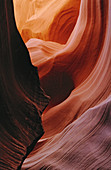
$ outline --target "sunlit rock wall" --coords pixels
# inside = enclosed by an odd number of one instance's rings
[[[34,170],[45,169],[71,170],[73,169],[78,170],[95,169],[111,169],[111,11],[111,0],[62,0],[64,1],[50,0],[44,1],[14,0],[15,14],[17,27],[29,51],[32,64],[38,68],[38,70],[41,86],[51,98],[49,104],[43,113],[42,118],[42,124],[45,132],[43,136],[36,145],[34,149],[30,154],[23,164],[22,169],[30,169]],[[30,78],[27,82],[31,82]]]
[[[46,0],[42,1],[38,0],[30,1],[32,0],[14,0],[15,8],[15,15],[17,22],[17,26],[19,30],[24,41],[25,42],[29,40],[31,38],[38,38],[44,40],[49,40],[61,43],[66,43],[68,38],[74,27],[79,13],[80,0],[61,0],[63,1],[57,0]],[[25,10],[24,8],[25,6]]]
[[[74,28],[66,44],[62,45],[61,44],[49,41],[45,41],[34,38],[29,40],[26,45],[30,53],[32,64],[38,67],[39,75],[41,82],[42,87],[43,87],[47,94],[51,96],[51,100],[43,116],[43,126],[45,130],[45,137],[49,137],[59,132],[65,128],[69,123],[73,121],[79,117],[88,109],[100,103],[110,95],[111,89],[111,83],[110,85],[111,77],[110,66],[111,62],[110,51],[110,1],[91,1],[83,0],[80,5],[80,9],[78,19]]]
[[[110,145],[111,141],[111,96],[110,98],[111,90],[111,14],[111,2],[107,0],[99,1],[93,0],[81,0],[80,5],[78,18],[74,28],[65,44],[57,43],[54,41],[45,41],[34,38],[29,40],[26,45],[30,53],[32,63],[38,67],[39,74],[42,86],[47,94],[51,96],[51,100],[42,117],[42,121],[45,134],[39,142],[34,150],[24,163],[23,168],[38,169],[68,169],[110,169],[111,165],[110,157],[111,151]],[[66,24],[65,21],[62,22]]]

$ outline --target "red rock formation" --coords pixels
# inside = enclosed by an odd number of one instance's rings
[[[111,115],[111,42],[111,4],[110,0],[93,1],[91,0],[82,0],[80,6],[80,10],[77,22],[66,44],[62,45],[57,43],[35,39],[30,39],[26,44],[30,53],[32,63],[38,67],[41,83],[46,92],[52,97],[49,105],[42,116],[43,125],[45,132],[43,137],[39,142],[35,149],[24,163],[23,168],[36,169],[76,169],[110,169],[111,165],[111,150],[110,146],[111,140],[111,129],[110,125]]]
[[[50,138],[43,142],[42,146],[36,149],[35,153],[25,160],[24,164],[22,169],[38,170],[41,169],[45,170],[49,168],[53,170],[57,169],[59,170],[63,169],[64,170],[81,169],[85,170],[86,169],[107,169],[109,170],[111,166],[111,155],[110,157],[111,151],[111,144],[110,146],[111,138],[111,133],[110,129],[111,121],[111,95],[109,98],[99,105],[88,110],[78,119],[69,125],[60,133]]]
[[[14,18],[13,8],[13,4],[11,0],[0,1],[0,170],[16,169],[21,166],[23,161],[33,148],[37,141],[42,136],[44,132],[41,123],[41,114],[48,102],[47,96],[44,95],[44,93],[40,87],[40,84],[37,71],[37,68],[32,65],[29,56],[28,51],[19,34],[16,28]]]
[[[34,65],[38,67],[41,84],[47,93],[51,96],[51,100],[45,114],[43,114],[43,126],[45,130],[45,137],[51,136],[59,132],[65,128],[70,122],[78,118],[83,112],[104,100],[105,93],[103,96],[102,94],[105,88],[106,98],[110,93],[111,87],[109,83],[110,81],[110,71],[107,71],[110,69],[110,58],[107,54],[105,46],[110,46],[109,40],[106,41],[107,34],[109,34],[108,29],[108,7],[108,1],[100,1],[102,2],[94,1],[86,1],[81,1],[80,11],[78,19],[76,25],[67,42],[65,45],[58,44],[53,42],[48,42],[36,39],[30,39],[26,44],[29,50],[31,56],[31,60]],[[103,75],[106,80],[103,85],[103,79],[99,78]],[[106,63],[108,63],[107,70],[104,70]],[[69,84],[65,82],[68,80]],[[103,54],[104,50],[105,52],[104,56]],[[109,77],[106,79],[107,75]],[[65,93],[66,89],[68,91]]]
[[[74,27],[78,16],[80,3],[80,0],[61,0],[63,1],[57,0],[47,0],[41,1],[37,0],[33,1],[28,0],[20,1],[14,0],[15,10],[15,14],[18,28],[24,41],[25,42],[26,42],[31,38],[38,38],[44,40],[49,40],[61,43],[66,43]],[[25,6],[25,11],[24,8],[24,4]]]
[[[37,0],[33,1],[29,0],[14,0],[15,10],[15,14],[17,26],[25,42],[31,38],[26,44],[30,54],[31,62],[25,46],[15,28],[15,24],[7,25],[1,35],[1,39],[5,39],[7,50],[1,50],[1,77],[0,79],[1,99],[3,115],[8,115],[7,106],[15,106],[10,108],[10,114],[13,119],[1,119],[1,134],[2,138],[1,143],[1,150],[4,155],[2,159],[2,165],[7,169],[15,168],[21,161],[26,153],[26,149],[36,137],[35,143],[43,132],[39,115],[39,111],[43,111],[44,106],[47,102],[46,97],[43,102],[43,108],[41,104],[43,97],[39,96],[38,91],[40,90],[39,81],[35,67],[38,67],[38,71],[42,87],[51,98],[50,103],[43,113],[42,118],[42,122],[45,133],[23,164],[22,169],[42,170],[49,169],[70,170],[75,169],[79,170],[94,169],[110,169],[111,165],[111,92],[111,4],[111,0],[87,0],[75,1],[69,0],[58,1],[53,0],[41,1]],[[11,0],[1,2],[0,8],[4,9],[5,13],[0,16],[0,23],[4,21],[8,24],[8,22],[13,23],[14,19],[5,16],[11,16],[7,6],[1,6],[3,4],[11,3]],[[17,127],[11,131],[6,127]],[[23,10],[24,4],[26,4],[26,10]],[[4,37],[6,30],[10,31]],[[7,69],[4,65],[7,59]],[[4,43],[2,43],[3,49],[5,49]],[[5,93],[9,97],[6,99]],[[25,118],[29,120],[24,122]],[[47,12],[42,15],[45,10]],[[68,28],[69,32],[65,32]],[[3,124],[5,120],[7,124]],[[31,147],[27,155],[33,147]],[[24,16],[21,18],[21,13]],[[7,129],[5,132],[3,128]],[[7,74],[10,69],[9,75]],[[55,8],[51,8],[55,5]],[[52,15],[50,17],[50,11]]]

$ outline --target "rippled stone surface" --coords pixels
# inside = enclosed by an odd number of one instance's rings
[[[111,133],[110,129],[111,125],[111,95],[110,97],[100,104],[99,105],[89,109],[79,118],[71,123],[60,133],[50,138],[46,139],[47,140],[40,143],[43,143],[41,147],[37,148],[36,149],[34,153],[28,158],[26,160],[23,166],[23,170],[24,169],[28,168],[32,170],[47,169],[55,169],[59,170],[63,169],[67,170],[68,169],[70,170],[75,169],[79,170],[80,169],[110,169],[111,165],[110,157],[111,149],[111,144],[110,146],[111,138]]]
[[[83,0],[81,2],[79,16],[76,24],[74,29],[71,34],[66,44],[62,45],[58,43],[36,39],[30,39],[26,44],[31,56],[31,60],[34,65],[38,67],[39,74],[42,86],[47,93],[51,96],[51,100],[49,105],[46,111],[43,115],[43,126],[45,130],[45,137],[49,137],[63,130],[68,124],[76,119],[84,113],[88,109],[100,103],[110,95],[111,89],[111,83],[110,85],[111,77],[111,70],[110,66],[111,62],[110,51],[110,1],[100,1],[102,2],[95,1],[91,1]]]
[[[48,103],[48,99],[45,95],[40,86],[39,77],[38,78],[37,68],[32,65],[30,59],[28,51],[19,34],[16,28],[14,19],[13,4],[11,0],[0,1],[0,170],[14,170],[21,166],[22,162],[31,151],[36,143],[44,133],[41,123],[41,114]]]
[[[75,25],[79,12],[80,0],[61,0],[63,1],[57,0],[33,0],[35,1],[29,0],[14,0],[15,8],[15,16],[17,21],[17,25],[22,37],[24,41],[25,42],[26,42],[31,38],[36,38],[44,40],[48,40],[58,42],[63,44],[67,42],[67,40]],[[24,11],[24,7],[25,5],[25,9]]]
[[[19,31],[29,51],[32,64],[38,68],[41,86],[51,98],[48,106],[44,111],[42,115],[42,124],[45,132],[43,136],[36,145],[34,149],[30,154],[23,164],[22,169],[30,169],[35,170],[44,169],[62,170],[99,169],[111,169],[111,88],[111,11],[111,0],[86,0],[76,1],[68,0],[58,1],[52,0],[43,1],[21,0],[23,1],[14,0],[16,22]],[[24,87],[33,79],[28,79],[24,85]],[[29,89],[33,89],[32,85]],[[25,3],[25,10],[24,11],[24,5]]]
[[[37,145],[34,150],[24,163],[23,168],[36,169],[76,169],[110,169],[111,165],[110,157],[111,151],[110,152],[111,134],[110,130],[111,110],[111,97],[109,97],[111,93],[111,30],[110,32],[111,24],[111,1],[101,1],[81,0],[80,6],[79,15],[75,26],[70,36],[64,45],[58,43],[36,39],[30,39],[26,44],[30,54],[32,63],[38,67],[39,74],[42,86],[51,97],[51,100],[42,117],[43,127],[45,131],[44,135]]]

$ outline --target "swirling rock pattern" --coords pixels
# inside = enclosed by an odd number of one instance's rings
[[[5,23],[6,28],[1,34],[1,39],[5,39],[7,51],[1,50],[1,60],[0,64],[1,74],[1,109],[2,117],[0,127],[1,125],[1,151],[0,153],[1,169],[16,169],[24,159],[33,148],[32,145],[27,153],[28,146],[35,144],[42,135],[42,137],[38,142],[34,149],[23,163],[22,169],[29,169],[36,170],[43,169],[64,170],[111,169],[111,11],[111,0],[73,0],[54,1],[49,0],[45,1],[35,0],[14,0],[16,23],[19,31],[30,53],[30,59],[26,48],[15,27],[15,24],[9,25],[8,21],[13,24],[14,19],[10,13],[11,0],[0,2],[0,9],[6,12],[0,14],[0,22],[3,28]],[[48,106],[44,111],[42,115],[42,127],[39,113],[42,112],[45,106],[48,102],[47,96],[41,90],[36,68],[34,67],[38,67],[38,71],[42,87],[51,98]],[[2,43],[2,49],[5,49],[5,43]],[[7,68],[3,65],[8,61]],[[6,61],[4,56],[9,56],[9,57]],[[12,119],[8,118],[10,114]],[[45,132],[43,137],[43,128]],[[26,7],[24,11],[24,3]]]
[[[59,132],[65,128],[70,122],[76,119],[88,109],[96,105],[101,102],[107,97],[108,97],[111,91],[111,70],[110,66],[111,62],[110,53],[110,16],[108,10],[110,11],[110,2],[106,1],[92,1],[82,0],[81,3],[79,16],[76,25],[67,42],[65,45],[58,44],[54,42],[46,41],[35,39],[30,39],[26,44],[29,50],[31,58],[32,63],[38,68],[41,84],[47,93],[51,96],[51,100],[45,114],[43,114],[43,126],[45,130],[45,137],[49,137]],[[68,79],[69,83],[66,83]],[[67,77],[66,82],[64,81]]]
[[[23,169],[27,168],[32,169],[99,169],[111,169],[111,150],[110,146],[111,140],[111,116],[111,97],[109,97],[111,93],[111,20],[111,4],[110,0],[103,0],[99,1],[93,0],[81,0],[78,18],[76,24],[67,41],[64,45],[54,42],[41,40],[34,38],[29,40],[26,45],[30,53],[32,64],[38,67],[39,74],[41,83],[46,92],[51,96],[51,100],[48,107],[47,107],[42,116],[43,127],[45,131],[44,135],[35,148],[35,149],[23,164]]]
[[[88,169],[107,169],[109,170],[111,167],[111,144],[110,146],[111,138],[111,133],[110,129],[111,125],[111,95],[109,98],[99,105],[92,108],[86,111],[80,118],[73,122],[69,125],[60,133],[46,140],[46,143],[40,147],[36,149],[35,153],[31,156],[27,158],[23,166],[23,170],[28,168],[32,170],[43,169],[43,170],[47,169],[62,170],[60,169],[70,170],[75,169],[79,170],[79,169],[83,170]]]
[[[29,40],[31,38],[38,38],[44,40],[49,40],[65,44],[67,40],[74,27],[78,16],[80,3],[80,0],[61,0],[63,1],[57,0],[43,0],[45,1],[36,0],[32,1],[28,0],[14,0],[15,10],[15,15],[17,22],[17,26],[19,30],[24,41],[25,42]],[[24,11],[24,7],[25,5],[25,9]]]

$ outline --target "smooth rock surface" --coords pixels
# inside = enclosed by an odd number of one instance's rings
[[[81,0],[78,19],[75,26],[66,43],[62,44],[50,41],[45,41],[34,38],[29,40],[26,45],[30,53],[32,64],[38,67],[39,74],[41,83],[47,94],[51,96],[51,100],[42,117],[43,126],[45,133],[41,140],[38,143],[35,148],[23,164],[23,169],[29,168],[30,169],[50,169],[77,170],[84,169],[82,170],[99,169],[111,169],[111,150],[110,146],[111,140],[111,96],[110,98],[111,90],[111,18],[111,4],[110,0],[97,1],[95,0]]]
[[[0,21],[3,32],[1,32],[1,40],[5,39],[1,44],[2,48],[7,50],[1,50],[0,72],[1,108],[2,117],[1,122],[1,149],[2,157],[1,155],[2,164],[5,168],[9,167],[9,169],[14,168],[20,163],[22,159],[21,155],[26,155],[27,148],[33,141],[37,137],[34,145],[44,132],[45,132],[34,148],[31,146],[32,151],[25,160],[21,169],[44,170],[48,169],[57,170],[90,170],[92,169],[111,170],[111,1],[109,0],[52,0],[14,0],[15,15],[17,27],[28,49],[27,50],[24,44],[17,31],[12,25],[14,20],[6,14],[11,10],[5,10],[11,5],[5,6],[12,0],[5,0],[2,7],[0,1],[0,7],[5,13],[1,12]],[[44,96],[44,92],[40,90],[39,78],[38,77],[36,67],[38,67],[38,72],[40,79],[41,86],[51,98],[49,104],[42,114],[42,122],[43,128],[42,130],[40,115],[48,101],[47,97]],[[6,118],[9,112],[12,119]],[[28,51],[31,57],[29,59]],[[8,111],[7,106],[11,109]],[[16,126],[17,130],[12,127]],[[39,124],[41,130],[39,131]],[[4,119],[6,122],[4,125]]]

